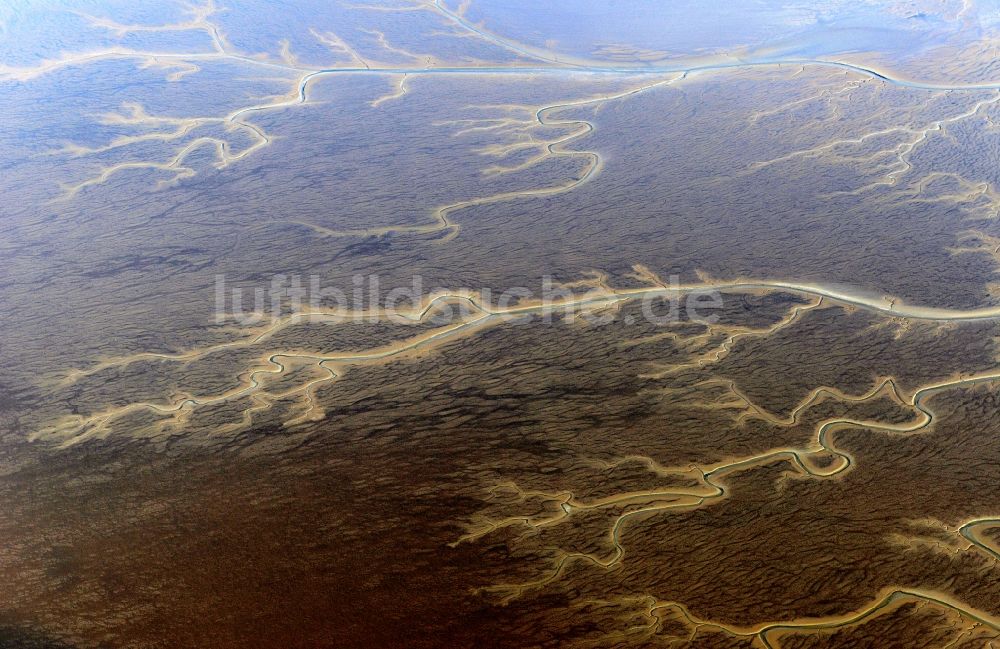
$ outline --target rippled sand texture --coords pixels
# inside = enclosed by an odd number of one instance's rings
[[[0,363],[0,647],[84,647],[967,647],[1000,646],[1000,379],[999,74],[993,63],[997,11],[973,2],[741,7],[717,15],[692,3],[644,3],[615,14],[601,3],[394,2],[388,3],[147,5],[109,2],[0,10],[0,103],[4,168],[0,229]],[[279,308],[256,325],[215,320],[216,278],[249,290],[283,274],[350,291],[377,273],[376,298],[421,278],[420,296],[390,316],[382,306]],[[723,296],[717,320],[648,320],[709,290]],[[538,293],[554,280],[557,316],[548,316]],[[523,286],[534,294],[498,303],[497,294]]]

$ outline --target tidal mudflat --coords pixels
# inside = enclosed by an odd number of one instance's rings
[[[999,72],[993,62],[1000,14],[992,3],[738,3],[722,11],[687,2],[615,4],[465,1],[148,4],[96,1],[1,8],[0,265],[0,647],[988,647],[1000,642],[1000,353]]]

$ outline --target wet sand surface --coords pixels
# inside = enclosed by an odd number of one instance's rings
[[[1000,73],[991,68],[992,13],[968,1],[919,9],[888,4],[881,13],[835,5],[820,19],[781,5],[746,22],[739,45],[643,27],[664,17],[644,4],[611,19],[595,7],[504,14],[494,2],[334,5],[281,12],[261,7],[96,5],[84,9],[0,13],[14,44],[0,48],[4,207],[0,208],[0,363],[0,647],[987,647],[1000,642],[1000,496],[998,484],[1000,197],[996,190]],[[279,299],[261,319],[217,318],[219,290],[267,288],[276,275],[363,296],[347,309]],[[598,19],[629,43],[571,38],[560,24]],[[692,313],[704,297],[717,298],[708,321]]]

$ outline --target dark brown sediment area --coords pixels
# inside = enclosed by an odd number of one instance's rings
[[[343,8],[344,34],[319,28],[255,58],[255,34],[219,28],[227,18],[209,6],[152,30],[91,16],[89,25],[132,44],[0,69],[0,108],[13,128],[0,141],[4,156],[0,346],[0,645],[16,647],[442,647],[609,646],[782,647],[979,647],[1000,641],[1000,504],[996,477],[1000,237],[994,120],[1000,103],[980,50],[951,47],[950,81],[907,76],[877,57],[631,69],[579,68],[466,20],[462,10],[434,4],[407,11]],[[287,301],[257,324],[213,320],[218,276],[251,293],[278,274],[376,298],[422,281],[392,321],[378,307],[295,315]],[[697,288],[719,292],[718,320],[653,322],[675,296],[684,305]],[[549,278],[579,317],[545,316],[537,293]],[[190,33],[198,52],[162,52],[157,38]],[[516,287],[530,293],[504,308],[482,297]],[[411,50],[416,33],[433,49]]]

